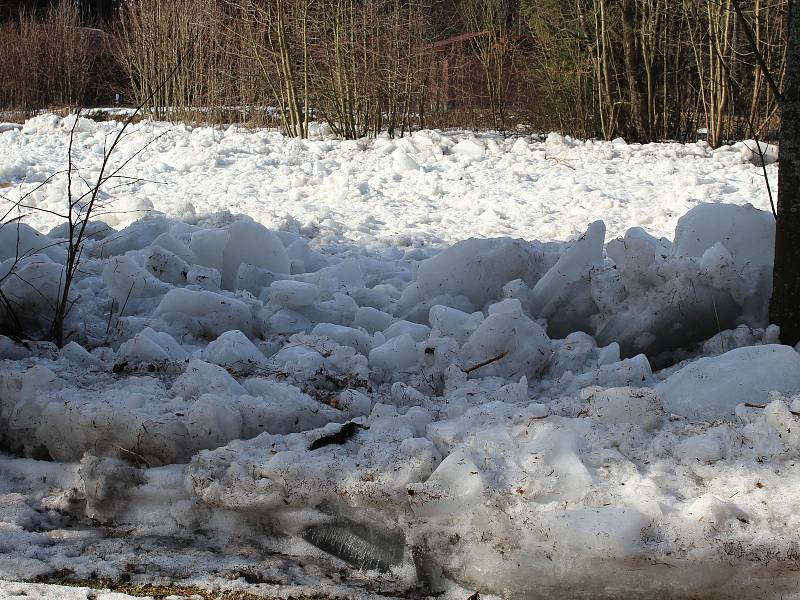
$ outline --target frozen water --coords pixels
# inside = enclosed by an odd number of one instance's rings
[[[254,332],[255,322],[253,312],[248,304],[239,299],[212,292],[184,288],[170,290],[163,298],[156,308],[153,314],[169,325],[174,331],[199,337],[218,336],[235,329],[250,333]]]
[[[587,329],[589,317],[598,311],[590,294],[591,272],[602,264],[605,229],[605,223],[598,221],[590,225],[586,233],[562,253],[555,265],[537,281],[528,298],[528,309],[533,316],[548,319],[548,332],[555,337],[563,337],[572,332]]]
[[[224,333],[206,346],[202,353],[204,360],[223,367],[229,371],[246,373],[266,364],[266,358],[241,330],[231,330]]]
[[[495,359],[497,360],[471,371],[472,377],[500,376],[509,379],[517,379],[523,375],[533,380],[541,374],[548,362],[551,352],[550,340],[542,328],[523,313],[521,305],[518,300],[506,300],[499,304],[491,305],[488,315],[469,337],[462,348],[463,362],[471,368]]]
[[[501,299],[503,286],[509,281],[520,279],[533,285],[547,268],[545,254],[532,245],[521,240],[503,239],[492,239],[486,240],[470,239],[456,244],[420,265],[417,281],[422,298],[465,297],[474,308],[483,309],[488,303]]]
[[[713,358],[702,358],[678,371],[656,386],[656,390],[663,397],[665,410],[695,419],[734,418],[736,406],[744,403],[765,404],[772,390],[792,394],[800,392],[800,355],[790,347],[777,345],[765,345],[739,348]]]
[[[717,243],[723,244],[733,259],[734,266],[741,270],[748,267],[757,268],[771,265],[774,252],[774,218],[767,211],[760,211],[749,205],[740,206],[724,204],[700,204],[678,220],[675,233],[674,253],[679,256],[700,256]]]
[[[764,142],[753,140],[745,140],[734,145],[734,147],[740,147],[743,159],[748,161],[757,166],[767,165],[775,163],[779,157],[779,146],[768,144]]]
[[[270,270],[279,273],[289,273],[289,263],[285,248],[277,237],[263,226],[257,223],[245,221],[238,221],[228,227],[226,231],[227,238],[222,251],[222,286],[226,289],[232,289],[239,266],[243,263]],[[206,266],[216,266],[210,264]]]
[[[4,261],[10,258],[21,258],[35,254],[43,254],[55,261],[63,264],[66,260],[66,249],[63,244],[58,244],[55,238],[41,234],[25,223],[9,223],[0,228],[0,260]]]

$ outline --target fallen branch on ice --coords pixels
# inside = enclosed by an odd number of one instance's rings
[[[509,353],[506,351],[494,357],[468,368],[462,370],[464,373],[468,374],[476,370],[505,358]]]

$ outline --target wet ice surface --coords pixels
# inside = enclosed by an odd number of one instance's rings
[[[546,141],[424,132],[406,140],[363,142],[285,140],[274,134],[178,128],[158,140],[134,165],[138,176],[166,178],[167,188],[142,182],[113,191],[123,206],[162,210],[133,221],[127,212],[93,225],[67,326],[71,342],[60,350],[46,343],[0,343],[0,577],[13,580],[68,578],[197,583],[281,594],[466,596],[475,591],[507,597],[742,597],[791,597],[798,583],[800,358],[766,319],[775,225],[765,206],[755,168],[739,147],[712,152],[700,145],[583,144],[551,134]],[[0,229],[0,259],[6,271],[20,244],[33,252],[1,286],[31,331],[44,330],[64,262],[63,229],[36,215],[30,224]],[[0,176],[13,179],[12,195],[53,171],[68,130],[57,120],[43,118],[1,135]],[[90,173],[99,143],[113,125],[78,124],[80,167]],[[64,187],[58,178],[36,193],[35,202],[51,208]],[[163,127],[144,124],[125,142],[134,146]],[[573,161],[574,171],[547,157]]]

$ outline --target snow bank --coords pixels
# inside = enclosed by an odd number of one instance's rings
[[[68,369],[72,357],[47,362],[52,368],[37,366],[21,371],[6,367],[0,373],[3,394],[0,404],[0,423],[3,427],[2,444],[26,456],[47,457],[61,461],[77,461],[86,452],[93,452],[151,465],[185,462],[201,449],[217,447],[235,439],[253,437],[264,431],[285,433],[318,427],[328,423],[343,421],[364,410],[364,404],[355,397],[344,398],[339,409],[323,405],[292,385],[255,378],[238,383],[223,367],[195,359],[176,368],[173,384],[169,385],[149,374],[159,371],[159,361],[166,363],[168,354],[156,341],[163,342],[154,331],[135,337],[135,344],[120,349],[116,372],[135,371],[135,360],[143,355],[144,340],[149,341],[146,374],[119,378],[109,377],[110,368],[99,360],[87,365],[83,362],[75,364],[76,372]],[[232,365],[242,372],[241,364],[251,368],[253,363],[233,361]],[[93,390],[88,391],[79,386],[91,383]]]

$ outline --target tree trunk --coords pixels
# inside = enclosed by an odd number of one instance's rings
[[[636,43],[636,7],[633,0],[623,0],[622,7],[623,53],[624,57],[625,73],[628,81],[631,122],[638,142],[649,142],[650,133],[645,118],[645,108],[641,82],[643,78],[641,60]]]
[[[781,134],[780,139],[779,193],[777,209],[775,257],[773,287],[770,310],[771,320],[781,327],[781,339],[785,344],[794,345],[800,342],[800,0],[789,2],[787,49],[787,59],[782,100]]]

